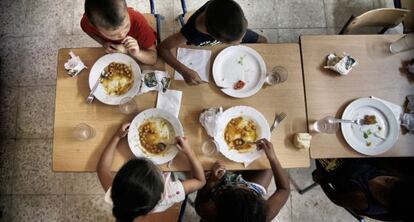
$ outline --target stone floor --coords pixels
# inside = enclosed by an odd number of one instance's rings
[[[97,44],[83,33],[78,25],[83,11],[83,0],[0,0],[0,104],[0,136],[0,221],[113,221],[110,208],[103,203],[103,193],[95,173],[53,173],[51,168],[52,137],[57,49],[64,47],[76,47],[97,46]],[[371,9],[381,7],[393,7],[391,0],[238,0],[244,10],[249,22],[249,27],[263,34],[272,42],[297,42],[300,34],[336,34],[351,14],[358,14]],[[302,195],[293,190],[290,199],[274,221],[316,221],[354,221],[347,212],[331,203],[318,187]],[[180,0],[155,0],[157,12],[164,16],[161,34],[163,38],[180,28],[174,19],[180,12]],[[290,169],[291,176],[302,187],[312,183],[311,176],[312,169]],[[147,0],[127,0],[128,4],[144,12],[149,12],[149,4]],[[187,0],[189,10],[195,9],[203,4],[206,0]],[[197,221],[193,210],[189,209],[186,221]]]

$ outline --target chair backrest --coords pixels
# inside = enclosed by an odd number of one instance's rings
[[[404,9],[384,8],[377,9],[371,10],[360,15],[352,19],[342,33],[347,34],[358,28],[369,27],[376,27],[391,28],[396,26],[401,23],[405,16],[408,14],[409,10]]]
[[[401,8],[410,10],[410,11],[407,15],[402,22],[403,22],[404,26],[404,33],[414,32],[414,1],[412,0],[401,0],[400,2]]]
[[[165,211],[158,213],[148,214],[145,216],[141,218],[140,222],[151,222],[170,221],[178,221],[180,212],[180,204],[182,203],[177,203]]]
[[[191,16],[195,13],[195,11],[192,11],[185,13],[183,18],[184,20],[184,24],[187,23],[187,22]]]

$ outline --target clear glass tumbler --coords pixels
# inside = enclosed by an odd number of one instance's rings
[[[334,121],[337,118],[335,118],[331,116],[328,116],[320,120],[314,122],[312,126],[313,126],[313,131],[320,133],[324,133],[331,134],[336,133],[339,129],[339,123]]]
[[[285,82],[288,78],[288,72],[284,67],[280,66],[275,66],[271,71],[267,73],[266,77],[265,82],[267,85],[272,86],[281,83]]]
[[[79,123],[73,130],[73,136],[76,140],[83,141],[92,138],[96,135],[95,129],[89,125],[85,123]]]
[[[138,108],[136,103],[134,99],[131,97],[125,97],[120,101],[119,108],[120,112],[124,114],[131,114],[136,112]]]
[[[204,141],[201,147],[202,153],[207,156],[214,156],[218,154],[218,146],[216,142],[212,138],[208,140]]]

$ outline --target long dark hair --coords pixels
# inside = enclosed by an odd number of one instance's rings
[[[214,199],[216,210],[216,222],[226,222],[230,221],[245,222],[266,222],[265,205],[265,199],[255,192],[251,190],[243,188],[237,187],[233,187],[221,190]]]
[[[113,203],[113,214],[120,222],[129,222],[133,221],[135,217],[149,213],[156,205],[159,201],[164,190],[164,182],[161,174],[156,165],[149,160],[144,158],[139,158],[137,159],[133,159],[124,164],[115,177],[112,186],[111,196]]]

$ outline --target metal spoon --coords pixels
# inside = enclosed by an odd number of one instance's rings
[[[332,120],[332,123],[349,123],[359,125],[364,125],[365,123],[364,119],[351,120],[341,119],[336,119]]]
[[[157,149],[164,150],[165,150],[165,148],[171,145],[177,145],[175,143],[171,144],[167,144],[162,142],[156,144]]]

